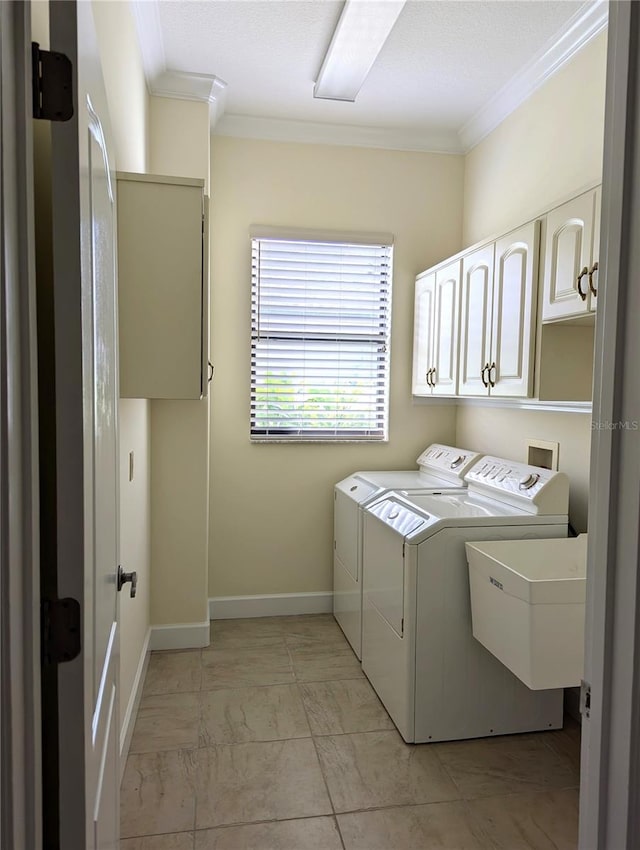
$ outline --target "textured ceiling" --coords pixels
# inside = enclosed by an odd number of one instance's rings
[[[214,75],[227,83],[225,114],[369,127],[420,130],[458,130],[540,50],[547,46],[585,3],[577,0],[409,0],[376,61],[354,104],[312,99],[313,84],[343,5],[340,0],[162,0],[158,6],[167,68],[178,71]]]

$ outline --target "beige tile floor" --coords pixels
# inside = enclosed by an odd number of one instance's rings
[[[155,652],[151,658],[121,791],[121,850],[482,850],[574,850],[577,845],[579,762],[579,728],[571,720],[562,731],[416,746],[405,745],[362,672],[359,663],[330,614],[213,622],[211,647],[201,651]]]

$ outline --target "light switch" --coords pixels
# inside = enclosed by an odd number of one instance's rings
[[[134,452],[130,450],[129,455],[129,482],[133,481],[134,475]]]

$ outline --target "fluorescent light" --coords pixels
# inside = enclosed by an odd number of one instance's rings
[[[405,4],[406,0],[346,0],[345,4],[320,70],[314,89],[314,97],[318,98],[353,102]]]

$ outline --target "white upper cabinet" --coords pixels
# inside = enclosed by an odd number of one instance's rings
[[[136,174],[119,173],[117,186],[119,301],[120,393],[122,397],[177,399],[199,399],[207,393],[208,333],[209,292],[207,259],[208,255],[206,205],[203,180]]]
[[[488,390],[487,370],[490,363],[491,343],[492,302],[495,245],[492,244],[474,251],[463,258],[462,288],[461,303],[460,364],[459,395],[486,395]]]
[[[537,268],[539,241],[539,222],[534,220],[492,244],[472,252],[463,258],[462,307],[460,342],[460,372],[459,395],[487,395],[509,397],[529,397],[533,387],[533,363]]]
[[[595,189],[585,193],[549,212],[546,219],[545,256],[544,265],[542,320],[546,322],[586,315],[595,309],[598,277],[598,260],[600,217],[600,189]]]
[[[457,392],[460,260],[420,276],[416,279],[414,325],[414,349],[412,391],[414,395],[453,395]]]
[[[415,290],[414,325],[413,369],[412,382],[412,395],[430,395],[432,388],[430,381],[433,347],[433,327],[435,296],[435,284],[436,278],[435,271],[421,275],[416,279]]]
[[[459,300],[461,273],[461,263],[459,260],[436,271],[432,367],[431,382],[433,395],[451,395],[457,393],[458,371],[458,338],[459,316]]]
[[[492,353],[489,375],[490,395],[521,397],[531,396],[533,388],[533,377],[537,281],[540,222],[533,221],[497,241],[495,247],[495,262],[493,296]]]

